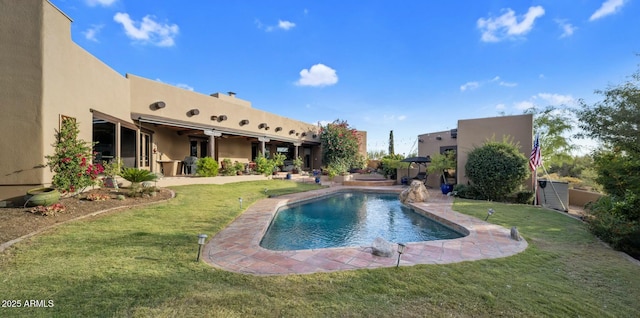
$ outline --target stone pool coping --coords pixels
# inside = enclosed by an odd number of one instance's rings
[[[285,251],[274,251],[262,248],[259,244],[273,217],[280,207],[346,191],[358,191],[392,193],[399,193],[403,188],[398,186],[388,187],[365,187],[336,186],[328,188],[261,200],[251,206],[230,224],[207,242],[203,252],[203,260],[214,267],[233,272],[256,275],[271,275],[304,274],[396,266],[397,257],[382,257],[371,254],[371,248],[367,246]],[[430,202],[411,204],[412,208],[419,212],[429,214],[440,221],[451,226],[464,228],[468,233],[466,237],[454,239],[406,243],[407,247],[401,257],[400,266],[409,266],[421,264],[443,264],[511,256],[524,251],[529,244],[525,240],[517,241],[510,238],[510,230],[452,210],[453,198],[434,191],[430,191]]]

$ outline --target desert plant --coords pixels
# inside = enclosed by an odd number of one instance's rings
[[[211,157],[204,157],[197,161],[196,165],[196,171],[197,175],[205,177],[214,177],[218,175],[219,167],[218,162]]]
[[[272,174],[275,167],[274,162],[268,159],[261,153],[259,153],[257,157],[254,159],[255,165],[255,170],[259,173],[268,176]]]
[[[115,158],[109,162],[103,160],[103,173],[106,177],[111,179],[110,181],[112,184],[113,188],[118,189],[118,184],[116,178],[120,174],[122,170],[123,164],[120,158]],[[107,180],[105,180],[105,185],[107,184]]]
[[[456,169],[456,151],[449,151],[442,154],[436,154],[431,157],[431,161],[427,167],[427,171],[431,174],[439,174],[441,183],[447,183],[445,171],[453,169]]]
[[[234,164],[234,169],[236,173],[237,174],[241,174],[245,169],[245,164],[238,161],[235,161]]]
[[[222,160],[222,174],[226,176],[229,176],[237,174],[236,173],[234,166],[232,163],[231,159],[227,158],[226,158]]]
[[[127,181],[131,182],[131,194],[134,195],[140,192],[140,183],[147,181],[154,181],[157,179],[157,175],[148,170],[141,169],[135,168],[128,168],[126,167],[122,169],[121,176]]]
[[[293,165],[295,170],[300,171],[303,164],[303,162],[302,158],[298,156],[299,157],[294,158],[292,162]]]

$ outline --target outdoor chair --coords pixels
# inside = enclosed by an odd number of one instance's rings
[[[183,165],[184,174],[191,175],[191,174],[195,174],[196,171],[198,158],[194,156],[187,156],[183,161]]]

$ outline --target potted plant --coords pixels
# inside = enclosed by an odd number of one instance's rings
[[[244,170],[245,170],[245,165],[242,163],[237,161],[236,160],[234,164],[234,168],[235,170],[237,175],[242,175]]]
[[[117,176],[120,175],[122,168],[122,162],[120,158],[114,158],[111,162],[103,161],[103,169],[104,167],[103,173],[105,177],[103,181],[105,187],[113,188],[118,189]]]
[[[446,177],[455,174],[456,164],[457,166],[456,157],[456,153],[453,151],[449,151],[442,154],[436,154],[431,157],[431,163],[427,167],[427,171],[431,174],[438,174],[441,186],[441,190],[444,195],[452,191],[456,179]]]
[[[25,199],[25,206],[48,206],[55,203],[59,201],[61,194],[57,189],[50,187],[43,187],[41,188],[36,188],[28,190]]]
[[[297,157],[292,160],[293,168],[292,172],[295,174],[299,173],[303,164],[303,161],[301,157]]]

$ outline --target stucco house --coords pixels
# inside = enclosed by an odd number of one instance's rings
[[[423,157],[441,154],[451,150],[456,152],[457,166],[455,176],[455,183],[467,184],[468,180],[466,176],[465,166],[467,162],[468,153],[475,148],[481,146],[488,140],[502,141],[504,137],[508,137],[520,146],[519,150],[525,157],[529,157],[533,144],[532,136],[533,132],[533,114],[524,114],[523,115],[505,116],[458,120],[456,128],[448,130],[422,134],[418,136],[418,155]],[[432,187],[439,187],[440,181],[437,176],[428,176],[426,184]],[[524,184],[531,189],[531,179]]]
[[[71,38],[71,19],[47,0],[0,0],[0,108],[0,201],[24,195],[27,189],[49,184],[52,176],[44,157],[52,153],[56,130],[64,118],[74,118],[79,125],[81,140],[97,142],[95,149],[99,161],[120,157],[126,165],[163,173],[170,176],[179,173],[176,163],[189,156],[199,157],[210,156],[221,162],[225,158],[245,163],[251,161],[260,152],[269,154],[279,152],[291,159],[298,156],[303,159],[303,169],[321,168],[319,126],[253,108],[251,102],[237,98],[233,92],[225,93],[201,94],[130,74],[123,76],[73,42]],[[361,131],[362,145],[366,145],[366,133]]]

